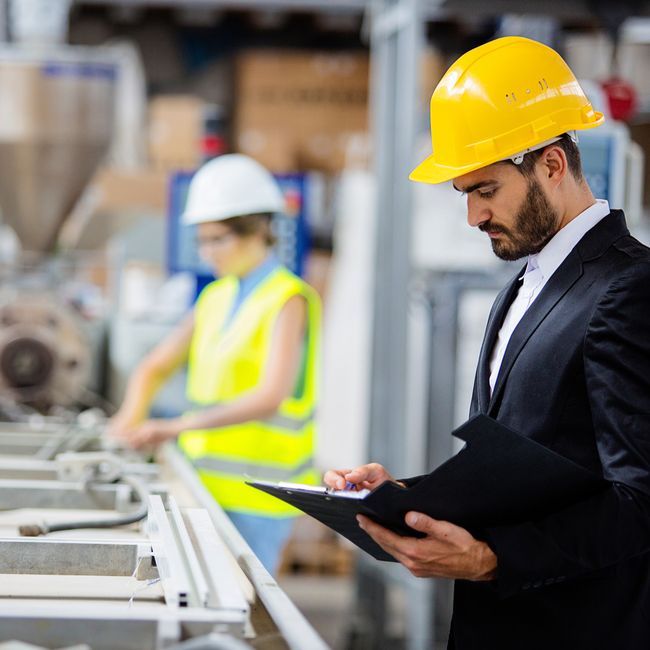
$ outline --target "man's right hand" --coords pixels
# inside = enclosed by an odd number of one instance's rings
[[[381,465],[377,463],[370,463],[358,467],[354,469],[328,470],[324,475],[323,480],[326,485],[332,489],[341,490],[346,489],[346,484],[353,484],[356,490],[367,489],[372,490],[386,481],[391,481],[403,485],[395,480],[389,472]]]

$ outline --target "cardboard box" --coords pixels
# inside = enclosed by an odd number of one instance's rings
[[[201,141],[203,129],[204,100],[191,95],[160,95],[151,99],[149,106],[149,158],[152,168],[165,171],[184,170],[192,170],[198,167],[201,161]]]
[[[276,173],[310,170],[337,172],[346,167],[346,157],[351,141],[367,133],[369,127],[368,112],[370,60],[366,52],[335,53],[296,51],[252,50],[240,54],[235,64],[235,82],[236,98],[233,119],[235,149],[254,157]],[[427,47],[420,62],[419,86],[420,110],[428,113],[429,98],[446,69],[446,63],[437,51]]]
[[[92,183],[91,190],[97,193],[97,212],[138,212],[165,215],[167,208],[168,180],[170,175],[166,172],[147,168],[135,171],[127,171],[106,167],[99,170]]]
[[[236,99],[233,120],[235,149],[254,157],[274,172],[286,172],[300,170],[319,170],[327,172],[336,172],[343,168],[346,145],[350,136],[368,130],[368,91],[369,61],[367,53],[319,53],[300,51],[252,50],[240,54],[235,64],[235,83]]]
[[[135,171],[131,170],[127,171],[109,167],[103,167],[95,175],[64,225],[60,240],[69,248],[87,250],[102,248],[113,235],[143,216],[153,216],[163,218],[167,211],[168,182],[169,176],[167,172],[145,169]]]

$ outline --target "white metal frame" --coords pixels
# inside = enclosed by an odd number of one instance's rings
[[[253,586],[257,595],[282,635],[291,650],[325,650],[329,648],[298,609],[286,595],[254,554],[228,517],[204,486],[190,463],[174,445],[166,445],[163,453],[165,460],[188,489],[201,508],[205,509],[218,533],[246,576]]]

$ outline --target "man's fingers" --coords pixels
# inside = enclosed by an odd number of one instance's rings
[[[437,537],[441,535],[443,527],[439,524],[445,524],[422,513],[412,511],[407,513],[405,520],[406,524],[411,528],[417,531],[429,534]]]
[[[325,484],[332,488],[342,490],[346,488],[346,483],[352,483],[357,486],[362,486],[364,483],[373,481],[374,466],[378,464],[370,464],[351,469],[329,470],[324,474],[323,480]]]
[[[361,528],[367,533],[376,541],[382,545],[393,548],[397,548],[405,539],[389,530],[374,522],[368,518],[362,515],[357,515],[357,520]]]
[[[363,467],[354,469],[344,474],[344,481],[348,481],[355,484],[360,484],[367,480],[367,473]]]
[[[416,540],[409,538],[402,537],[385,528],[362,515],[358,515],[357,520],[360,526],[381,548],[394,557],[396,560],[409,568],[412,563],[412,557],[415,549],[413,545]]]
[[[352,470],[346,469],[343,470],[329,470],[324,474],[323,481],[326,485],[332,488],[341,490],[345,489],[346,480],[344,476]]]
[[[375,487],[381,482],[388,480],[392,480],[390,475],[379,463],[370,463],[353,469],[329,470],[324,474],[323,479],[324,483],[330,487],[336,489],[345,489],[347,483],[351,483],[357,487],[357,489],[365,487],[371,489]]]
[[[468,535],[467,531],[449,522],[441,520],[434,519],[422,513],[412,511],[407,513],[405,520],[408,526],[416,530],[424,533],[431,538],[435,538],[441,542],[448,543],[456,543],[460,541]]]
[[[366,464],[368,465],[363,465],[352,470],[345,477],[352,482],[359,483],[363,481],[371,481],[376,473],[376,469],[375,464]]]
[[[374,522],[361,514],[356,517],[360,527],[365,532],[386,551],[394,555],[394,538],[399,537],[387,529]]]
[[[390,476],[383,467],[383,466],[377,463],[370,463],[356,468],[348,473],[345,478],[351,482],[357,484],[364,482],[372,484],[379,480],[386,480],[390,478]]]

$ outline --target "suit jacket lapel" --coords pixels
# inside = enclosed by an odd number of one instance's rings
[[[519,279],[523,273],[524,267],[509,283],[500,293],[496,300],[486,327],[483,343],[481,348],[477,370],[477,385],[480,413],[486,413],[490,399],[489,374],[489,368],[492,351],[505,316],[516,295],[520,285]]]
[[[551,277],[536,299],[526,312],[512,334],[507,346],[493,393],[489,403],[488,414],[497,402],[511,368],[525,344],[549,313],[579,278],[583,273],[582,262],[577,254],[571,253]]]

